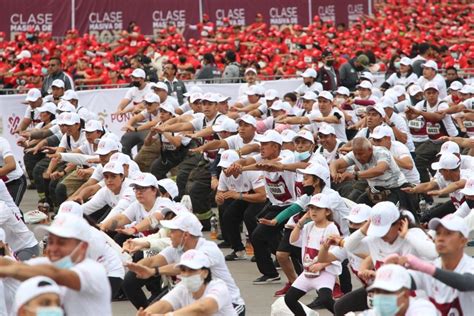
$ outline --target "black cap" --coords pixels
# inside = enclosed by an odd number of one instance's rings
[[[322,53],[322,57],[326,57],[334,55],[333,54],[333,52],[327,49],[325,49]]]

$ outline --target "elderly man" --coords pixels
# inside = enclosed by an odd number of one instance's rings
[[[389,151],[385,148],[372,145],[368,139],[361,137],[353,138],[353,150],[345,156],[332,162],[330,165],[331,176],[336,183],[348,180],[357,180],[362,179],[367,180],[369,186],[364,193],[357,199],[357,203],[363,203],[371,206],[381,201],[390,201],[397,203],[403,195],[399,189],[407,182],[405,178]],[[357,170],[352,173],[346,171],[340,172],[353,165],[357,166]]]

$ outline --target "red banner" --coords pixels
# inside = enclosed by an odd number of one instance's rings
[[[324,21],[336,21],[336,24],[343,23],[347,26],[349,26],[353,23],[359,18],[363,15],[369,14],[369,2],[372,0],[312,0],[311,4],[312,8],[312,12],[313,16],[317,15]]]
[[[45,32],[52,32],[53,36],[64,36],[65,32],[71,28],[71,1],[67,0],[58,1],[54,0],[0,0],[0,31],[3,31],[12,38],[17,33],[24,32],[31,28],[36,31]]]

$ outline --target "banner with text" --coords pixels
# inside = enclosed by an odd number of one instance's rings
[[[311,0],[312,14],[314,16],[318,15],[322,21],[336,21],[336,23],[343,23],[347,26],[351,25],[364,15],[368,15],[371,9],[370,4],[371,0]]]
[[[17,33],[29,31],[30,29],[41,32],[52,32],[53,36],[63,36],[67,30],[71,28],[71,21],[72,9],[70,0],[56,1],[58,0],[44,0],[40,1],[36,0],[0,0],[0,31],[4,31],[8,37],[12,39]]]

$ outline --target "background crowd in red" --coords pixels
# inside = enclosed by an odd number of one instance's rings
[[[251,65],[258,68],[261,79],[270,78],[275,79],[295,76],[308,67],[318,68],[322,59],[322,52],[327,49],[333,51],[337,67],[360,52],[364,52],[369,58],[372,72],[393,71],[393,58],[398,55],[417,56],[417,43],[430,43],[433,47],[430,58],[437,61],[439,68],[455,67],[471,74],[474,70],[474,4],[469,1],[455,1],[448,4],[404,3],[400,1],[389,1],[374,8],[374,15],[363,19],[349,27],[321,21],[316,15],[311,25],[293,25],[281,30],[265,24],[259,14],[255,18],[255,22],[244,28],[227,24],[222,27],[215,27],[204,13],[202,23],[192,26],[200,32],[200,38],[185,39],[173,25],[162,30],[158,38],[152,38],[142,34],[138,25],[130,24],[117,40],[111,43],[101,43],[88,34],[80,34],[75,30],[69,30],[63,40],[54,40],[50,34],[38,32],[19,33],[11,41],[0,31],[0,89],[16,89],[20,92],[36,87],[41,87],[42,77],[48,73],[48,60],[54,56],[61,58],[64,70],[71,75],[77,85],[108,85],[115,86],[128,83],[131,71],[135,68],[146,67],[157,72],[157,79],[161,76],[163,62],[169,60],[178,66],[180,79],[193,79],[201,64],[202,56],[207,53],[213,54],[217,69],[222,70],[225,66],[225,52],[231,50],[236,52],[237,61],[243,69]]]

